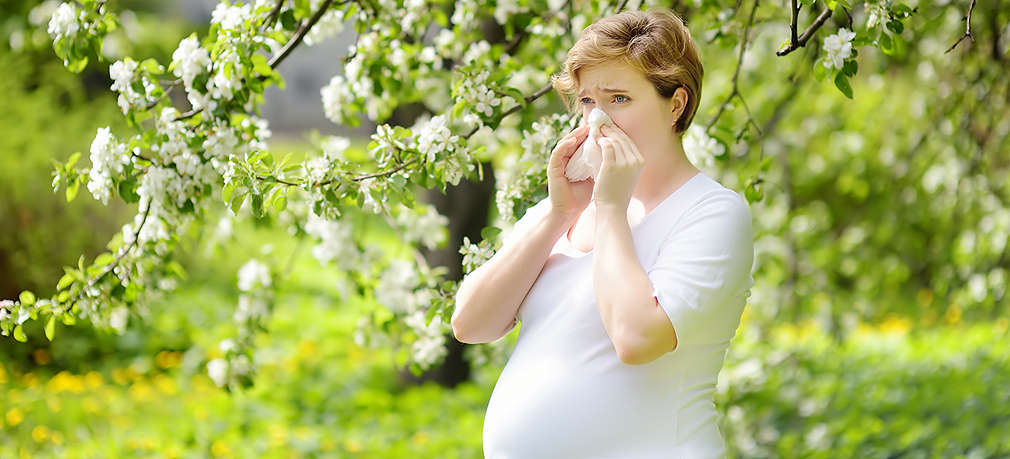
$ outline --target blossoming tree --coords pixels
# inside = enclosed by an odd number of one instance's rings
[[[736,70],[726,94],[685,135],[685,149],[695,164],[707,170],[722,170],[724,182],[743,191],[751,202],[762,200],[770,161],[761,151],[762,133],[737,82],[746,56],[788,60],[820,34],[824,39],[810,66],[816,79],[830,82],[848,98],[854,97],[848,80],[857,74],[858,47],[875,47],[892,56],[904,52],[900,33],[915,10],[897,1],[792,0],[786,11],[771,3],[704,0],[668,5],[657,2],[525,0],[489,3],[466,0],[258,0],[247,3],[222,1],[214,10],[208,34],[181,37],[170,63],[130,56],[107,65],[120,109],[134,131],[119,135],[100,127],[90,147],[90,166],[78,166],[79,153],[55,168],[52,186],[73,200],[81,184],[101,203],[117,198],[137,206],[136,214],[108,244],[108,252],[66,268],[53,298],[37,298],[31,291],[0,303],[0,333],[24,341],[24,322],[39,320],[51,340],[56,322],[70,325],[81,319],[120,331],[128,325],[131,313],[156,292],[170,288],[185,272],[173,257],[183,231],[208,224],[208,209],[222,201],[231,211],[228,218],[273,216],[290,227],[292,236],[313,241],[313,255],[325,266],[352,273],[347,279],[374,293],[386,313],[362,318],[355,340],[380,345],[401,338],[412,350],[402,358],[421,371],[443,358],[455,285],[420,257],[397,258],[374,247],[355,223],[362,215],[380,218],[415,250],[443,244],[446,218],[414,197],[413,187],[443,190],[464,180],[482,180],[480,162],[505,151],[505,167],[496,170],[498,220],[489,225],[480,242],[463,241],[465,273],[484,262],[498,245],[500,228],[507,228],[525,208],[545,195],[547,157],[557,138],[580,121],[551,98],[549,81],[582,28],[602,15],[629,8],[672,6],[684,15],[697,38],[735,52]],[[367,162],[348,157],[349,139],[324,137],[307,160],[295,163],[270,153],[270,126],[258,115],[265,87],[284,84],[277,70],[290,54],[338,32],[352,26],[357,38],[342,57],[343,67],[320,92],[326,117],[339,125],[356,126],[364,117],[378,125],[370,139]],[[255,365],[251,358],[252,339],[271,313],[278,272],[260,260],[252,259],[238,273],[240,295],[234,316],[238,334],[220,344],[226,357],[206,363],[208,372],[220,386],[249,384]],[[60,4],[47,27],[56,53],[71,72],[82,71],[108,34],[117,32],[117,14],[105,0],[83,0]],[[424,114],[410,127],[387,124],[395,109],[409,104],[422,105]],[[779,49],[755,49],[751,38],[760,22],[779,36]],[[481,346],[484,357],[500,357],[501,345]],[[493,28],[503,40],[488,40],[487,28]],[[185,103],[173,103],[172,93],[185,96]]]

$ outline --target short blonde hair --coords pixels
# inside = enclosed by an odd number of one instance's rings
[[[645,12],[639,11],[627,11],[605,17],[584,29],[578,40],[569,51],[561,72],[552,76],[552,84],[566,102],[574,108],[570,97],[577,90],[578,84],[577,74],[580,69],[611,60],[620,60],[641,72],[654,86],[661,97],[670,98],[679,86],[687,91],[687,104],[675,126],[677,134],[683,133],[691,123],[697,110],[701,94],[703,69],[698,50],[683,20],[671,10],[658,9]]]

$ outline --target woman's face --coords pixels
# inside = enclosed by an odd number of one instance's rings
[[[599,108],[607,113],[617,127],[623,130],[632,140],[648,161],[651,152],[649,146],[667,136],[673,136],[675,117],[681,110],[674,114],[671,99],[662,98],[653,85],[641,72],[622,62],[608,61],[578,70],[578,89],[577,96],[585,120],[593,108]]]

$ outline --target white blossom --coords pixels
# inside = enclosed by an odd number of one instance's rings
[[[231,100],[235,91],[241,87],[241,76],[240,61],[238,56],[233,48],[228,48],[219,54],[214,64],[215,70],[213,75],[208,82],[207,91],[208,95],[215,99],[220,99]]]
[[[130,108],[140,100],[141,95],[134,90],[131,84],[135,76],[134,72],[139,64],[131,59],[121,60],[110,65],[110,77],[114,80],[110,88],[119,93],[118,103],[123,113],[127,113]],[[153,84],[145,78],[144,81],[145,93],[154,89]]]
[[[227,383],[228,364],[221,358],[211,360],[207,364],[207,369],[209,377],[220,387],[222,387]]]
[[[416,265],[405,260],[399,259],[392,261],[389,267],[382,272],[375,290],[375,297],[378,302],[394,313],[405,313],[413,311],[417,306],[413,299],[413,292],[418,286],[419,279]]]
[[[89,172],[88,189],[96,199],[104,204],[108,204],[108,200],[111,195],[113,185],[112,174],[122,174],[125,165],[129,160],[129,156],[124,145],[120,144],[112,135],[109,127],[99,128],[90,148],[90,158],[92,166]]]
[[[52,15],[48,25],[48,33],[56,40],[63,37],[72,37],[81,29],[78,20],[81,14],[72,3],[68,2],[60,5]]]
[[[110,327],[114,329],[119,333],[124,333],[127,324],[128,314],[126,307],[118,307],[113,309],[110,315],[109,322]]]
[[[238,305],[233,315],[233,320],[240,323],[251,320],[257,320],[266,316],[268,312],[268,306],[266,301],[261,298],[255,297],[248,295],[240,295]]]
[[[325,158],[330,161],[336,161],[344,159],[344,153],[350,145],[350,141],[347,137],[329,136],[322,143],[322,148]]]
[[[339,9],[333,8],[326,12],[304,37],[303,42],[308,46],[312,46],[325,40],[342,32],[344,27],[343,18],[343,12]],[[316,10],[317,6],[312,6],[312,11]]]
[[[683,137],[683,148],[688,159],[692,164],[701,169],[710,170],[715,166],[715,162],[714,157],[722,155],[725,151],[725,147],[715,139],[707,135],[703,127],[696,124],[692,124]]]
[[[493,256],[493,251],[491,247],[486,244],[480,245],[473,243],[465,236],[460,249],[460,253],[464,255],[462,263],[465,272],[471,272],[477,268]]]
[[[505,25],[509,17],[510,17],[523,10],[516,0],[497,0],[493,15],[498,23],[498,24]]]
[[[202,147],[211,158],[226,158],[235,153],[239,140],[232,128],[223,122],[217,122],[207,136],[206,140],[202,143]]]
[[[324,157],[315,157],[305,162],[303,166],[308,177],[313,183],[318,183],[323,181],[327,176],[331,168],[330,162]]]
[[[320,93],[324,108],[324,113],[327,118],[335,123],[340,124],[345,120],[344,110],[344,106],[357,100],[355,94],[351,91],[346,78],[342,75],[334,75],[327,85],[320,89]]]
[[[418,241],[427,248],[431,249],[435,248],[444,242],[446,238],[445,234],[448,223],[448,218],[441,214],[432,206],[425,206],[425,212],[421,215],[416,215],[416,213],[410,210],[406,210],[400,213],[397,217],[397,222],[403,232],[405,239],[409,241]]]
[[[844,28],[840,28],[837,34],[831,35],[824,39],[823,48],[826,52],[824,66],[830,69],[833,68],[841,69],[844,65],[844,60],[851,56],[852,46],[852,41],[856,34]]]
[[[430,324],[426,324],[426,317],[425,310],[421,309],[417,309],[409,314],[404,319],[405,323],[413,330],[417,337],[412,346],[412,359],[423,367],[429,366],[444,356],[447,351],[444,346],[444,325],[434,317]]]
[[[10,311],[14,309],[15,303],[11,300],[0,300],[0,321],[6,320],[11,316]]]
[[[415,132],[420,132],[417,139],[417,147],[422,156],[424,156],[428,162],[434,162],[441,153],[450,152],[455,149],[455,145],[459,140],[459,136],[453,134],[447,125],[448,119],[443,115],[438,115],[433,117],[422,127],[418,128]]]
[[[241,291],[246,292],[250,291],[257,286],[262,287],[269,287],[271,284],[270,272],[268,267],[255,259],[252,259],[241,267],[238,273],[238,286]]]
[[[244,23],[250,19],[252,15],[251,6],[248,4],[234,4],[228,5],[221,1],[213,10],[211,22],[214,24],[219,24],[223,30],[230,31],[237,31],[242,27]]]
[[[866,27],[870,29],[881,23],[888,17],[888,14],[886,5],[880,2],[865,2],[865,10],[867,14],[867,23]]]
[[[246,136],[244,140],[248,143],[248,147],[252,150],[262,150],[267,148],[265,140],[272,136],[272,132],[269,128],[269,124],[267,120],[259,117],[252,116],[241,121],[240,127],[246,130],[253,128],[251,137]]]
[[[557,136],[551,124],[537,121],[532,123],[531,129],[523,132],[523,138],[521,145],[524,155],[531,154],[531,155],[542,156],[547,149],[547,145]]]
[[[309,234],[321,240],[312,250],[313,255],[322,265],[331,261],[336,261],[343,266],[353,266],[359,257],[352,238],[352,228],[342,221],[325,219],[310,211],[304,230]]]
[[[177,76],[182,78],[187,90],[192,86],[193,79],[205,70],[211,64],[209,53],[199,45],[199,42],[194,35],[182,40],[172,56],[173,62],[176,66],[173,73]]]
[[[484,70],[471,78],[464,80],[460,88],[461,96],[464,100],[468,101],[475,111],[489,117],[493,114],[493,109],[501,104],[501,100],[486,84],[489,72]]]
[[[223,339],[219,344],[219,349],[223,352],[227,353],[236,350],[237,346],[234,340],[230,339]]]

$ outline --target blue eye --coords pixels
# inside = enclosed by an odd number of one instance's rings
[[[587,97],[584,97],[580,99],[580,102],[583,104],[592,104],[593,102],[591,98]]]
[[[619,103],[624,103],[630,100],[627,96],[621,95],[615,95],[614,98],[614,102]]]

